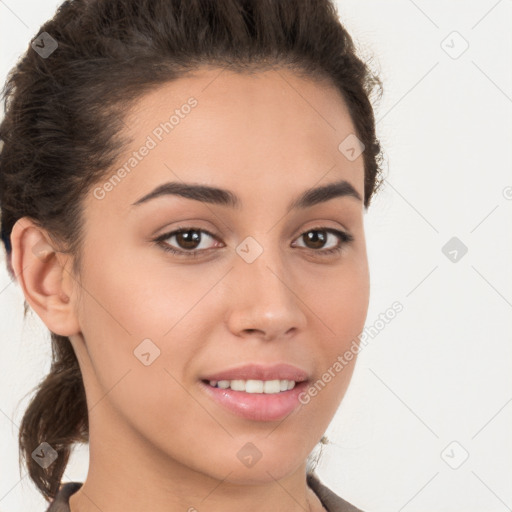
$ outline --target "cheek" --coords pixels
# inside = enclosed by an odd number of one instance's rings
[[[164,443],[174,435],[173,431],[185,417],[213,428],[214,424],[190,397],[183,387],[189,362],[197,348],[193,343],[196,338],[187,325],[192,308],[204,291],[184,286],[178,279],[165,283],[165,277],[121,256],[105,262],[100,266],[88,266],[97,270],[90,272],[83,286],[90,293],[85,293],[81,313],[81,326],[92,368],[88,376],[90,384],[88,388],[91,404],[100,403],[98,414],[102,414],[101,409],[108,415],[115,413],[126,423],[134,425],[136,430]],[[186,437],[192,434],[186,429],[180,435],[184,445],[194,440]],[[147,417],[153,418],[150,426],[147,421]]]
[[[320,415],[333,414],[344,395],[353,372],[359,350],[359,339],[364,327],[367,315],[369,302],[369,275],[367,262],[365,258],[349,260],[334,273],[310,276],[310,294],[303,299],[312,308],[311,320],[316,326],[313,330],[318,333],[317,354],[319,361],[318,367],[321,374],[317,376],[320,381],[312,393],[312,407],[317,407]]]
[[[330,352],[336,349],[343,349],[342,345],[348,343],[363,330],[369,303],[369,274],[367,261],[365,257],[353,257],[347,259],[338,266],[327,269],[320,269],[315,272],[304,272],[305,278],[301,287],[301,294],[305,303],[312,311],[312,321],[317,322],[325,335],[323,339],[333,341],[327,344],[326,349]]]
[[[130,387],[129,382],[139,382],[139,388],[130,389],[127,395],[134,397],[148,389],[160,390],[172,380],[164,368],[169,370],[176,378],[181,380],[187,363],[194,351],[193,340],[186,323],[194,312],[193,306],[204,293],[206,283],[198,279],[195,287],[181,281],[179,272],[175,273],[171,281],[169,269],[166,274],[154,268],[150,269],[139,259],[124,256],[125,251],[113,252],[102,258],[99,254],[91,255],[84,265],[87,270],[82,278],[84,291],[79,314],[81,327],[96,377],[104,391],[111,389],[125,374],[129,373],[122,387]],[[150,365],[143,364],[150,361]]]
[[[161,265],[147,264],[152,260],[144,256],[144,252],[159,250],[155,248],[140,250],[129,248],[120,251],[94,255],[86,264],[88,269],[85,281],[89,295],[92,299],[91,308],[87,313],[86,323],[95,323],[104,325],[125,337],[130,336],[135,344],[136,339],[154,338],[159,339],[166,338],[181,327],[180,323],[184,321],[204,294],[214,285],[216,276],[213,272],[210,280],[196,267],[195,272],[182,268],[177,264],[166,264],[163,256]]]

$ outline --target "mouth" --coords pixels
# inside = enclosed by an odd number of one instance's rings
[[[309,379],[307,373],[294,366],[288,365],[265,366],[259,365],[249,365],[207,376],[199,381],[201,390],[218,406],[227,412],[246,419],[259,422],[280,421],[301,406],[299,396],[309,386]]]
[[[275,394],[291,390],[296,386],[297,382],[293,380],[289,380],[285,379],[281,380],[258,380],[252,379],[246,380],[236,379],[234,380],[203,380],[203,382],[214,388],[223,389],[230,389],[234,391],[239,391],[247,393],[252,393]]]

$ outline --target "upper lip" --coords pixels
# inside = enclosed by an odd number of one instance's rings
[[[303,370],[295,366],[288,364],[275,364],[271,365],[257,364],[249,364],[240,366],[210,374],[204,377],[203,380],[215,381],[226,380],[292,380],[297,382],[301,382],[308,379],[308,374]]]

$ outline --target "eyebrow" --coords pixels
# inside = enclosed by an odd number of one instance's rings
[[[153,199],[167,195],[174,195],[202,202],[235,208],[240,208],[242,203],[239,197],[231,191],[225,189],[197,184],[173,182],[168,182],[160,185],[150,192],[139,199],[131,205],[133,207],[147,202]],[[345,180],[343,180],[307,190],[289,204],[287,210],[288,212],[295,209],[305,209],[338,197],[351,197],[362,202],[361,196],[351,183]]]

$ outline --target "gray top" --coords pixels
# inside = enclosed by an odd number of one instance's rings
[[[322,483],[315,473],[309,473],[307,477],[308,486],[313,490],[320,500],[325,508],[329,512],[364,512],[357,508],[337,495]],[[54,500],[50,505],[46,512],[70,512],[69,503],[69,499],[72,494],[80,489],[82,482],[68,482],[62,484]]]

